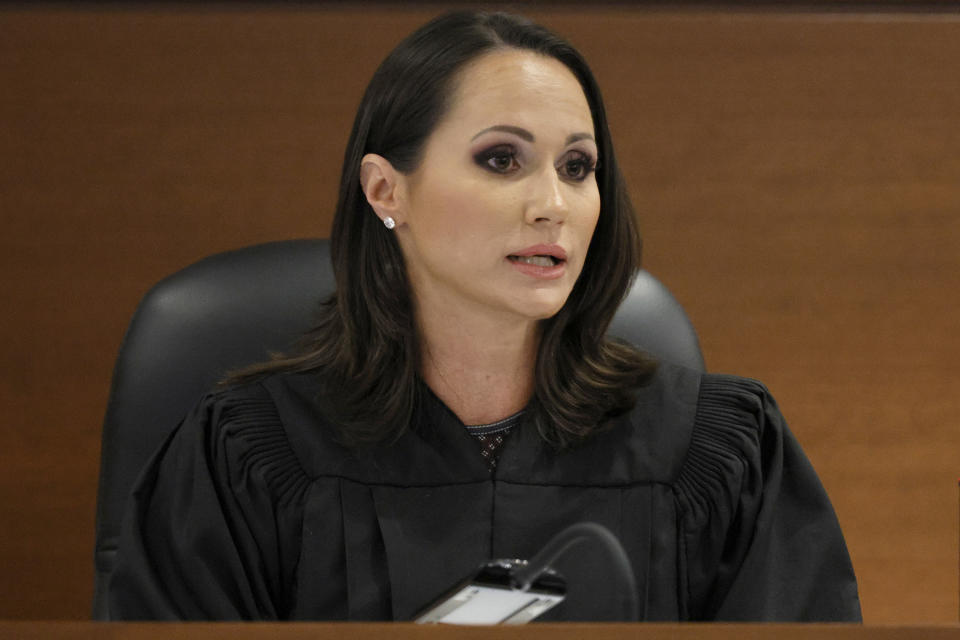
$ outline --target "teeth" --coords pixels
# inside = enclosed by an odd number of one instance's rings
[[[555,265],[554,259],[548,256],[535,255],[533,256],[513,256],[512,258],[516,261],[536,266],[551,267]]]

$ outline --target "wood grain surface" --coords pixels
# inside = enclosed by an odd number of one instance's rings
[[[108,623],[61,621],[0,621],[0,639],[31,640],[255,640],[267,638],[274,640],[379,640],[385,637],[395,640],[578,640],[588,638],[595,640],[955,640],[960,632],[960,625],[873,626],[849,624],[674,624],[550,623],[515,626],[418,625],[411,623]]]
[[[943,623],[957,620],[960,373],[960,17],[953,14],[672,10],[564,5],[554,10],[539,4],[530,14],[569,37],[590,60],[605,92],[617,148],[645,234],[645,265],[674,291],[698,327],[709,369],[757,377],[768,384],[826,484],[845,530],[860,582],[865,618],[872,623]],[[0,330],[5,339],[0,355],[0,618],[78,619],[88,616],[100,427],[115,353],[137,300],[155,280],[209,253],[259,242],[327,234],[345,142],[360,95],[376,64],[404,34],[440,10],[440,4],[404,9],[374,5],[83,5],[0,6]]]

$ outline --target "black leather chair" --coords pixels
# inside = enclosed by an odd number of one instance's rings
[[[327,240],[308,239],[269,243],[217,254],[189,266],[158,283],[144,297],[133,316],[116,362],[103,430],[96,524],[94,619],[106,619],[106,589],[113,565],[126,495],[149,456],[197,400],[229,370],[266,359],[269,352],[286,350],[309,326],[320,300],[334,289]],[[642,270],[612,324],[611,333],[642,346],[660,358],[702,370],[704,365],[696,334],[680,305],[656,279]]]

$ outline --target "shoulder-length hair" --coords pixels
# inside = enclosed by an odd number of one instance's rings
[[[352,447],[397,439],[409,426],[422,389],[420,343],[404,259],[394,234],[386,229],[369,205],[360,186],[360,161],[367,152],[382,155],[400,172],[409,173],[418,167],[427,139],[448,108],[459,70],[467,63],[488,52],[508,48],[532,51],[561,61],[579,80],[592,114],[599,155],[596,175],[602,207],[582,272],[566,303],[556,315],[541,322],[542,335],[536,364],[534,394],[526,415],[546,441],[559,448],[573,446],[634,405],[636,388],[646,380],[657,365],[634,347],[606,338],[606,331],[640,264],[640,239],[630,201],[615,157],[599,87],[585,60],[573,46],[547,29],[524,18],[502,13],[452,12],[430,21],[403,40],[386,58],[374,74],[360,105],[346,150],[330,244],[337,291],[323,304],[317,326],[306,335],[299,351],[238,372],[230,380],[239,381],[277,371],[314,372],[319,379],[322,404],[339,428],[341,441]]]

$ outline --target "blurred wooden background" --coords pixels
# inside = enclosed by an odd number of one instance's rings
[[[646,236],[646,266],[674,291],[698,327],[709,368],[761,378],[770,386],[834,499],[858,573],[867,622],[948,622],[957,620],[957,478],[960,473],[960,77],[960,16],[946,13],[759,11],[536,4],[527,13],[565,34],[586,53],[605,91],[615,139]],[[0,618],[82,618],[88,616],[100,426],[113,362],[127,322],[140,296],[159,278],[209,253],[263,241],[327,234],[345,141],[359,97],[376,64],[401,36],[443,8],[439,3],[404,9],[374,5],[142,5],[132,4],[0,6],[0,332]]]

